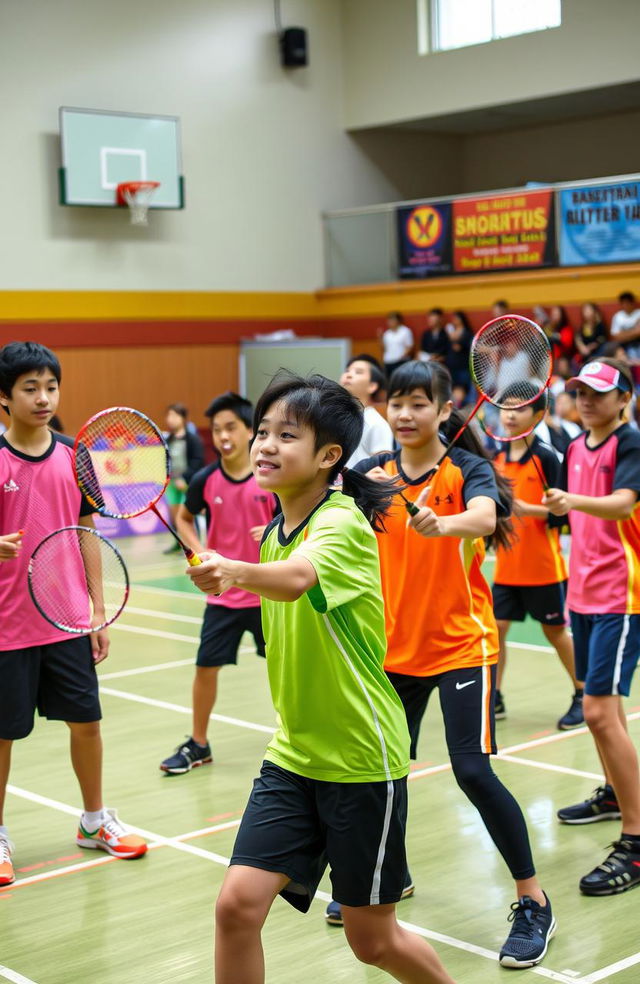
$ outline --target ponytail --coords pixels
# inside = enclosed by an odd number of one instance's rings
[[[395,477],[384,481],[373,480],[366,475],[353,469],[342,468],[342,489],[343,493],[353,498],[356,504],[366,517],[373,529],[379,532],[385,532],[384,518],[388,511],[396,494],[403,488]]]
[[[499,496],[499,500],[505,515],[497,514],[496,528],[493,534],[485,539],[487,547],[493,545],[509,549],[516,536],[510,516],[513,505],[512,483],[497,471],[484,447],[473,430],[471,426],[467,426],[457,441],[456,445],[489,462],[493,470]],[[466,417],[455,407],[441,429],[448,444],[464,424]]]

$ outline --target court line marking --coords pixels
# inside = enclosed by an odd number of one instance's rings
[[[636,964],[640,963],[640,953],[636,953],[615,963],[600,969],[585,976],[579,979],[575,984],[597,984],[597,982],[608,979],[611,975],[616,974]]]
[[[148,636],[159,637],[173,641],[186,642],[196,646],[200,640],[198,636],[190,636],[135,626],[125,624],[116,622],[109,627],[114,630]]]
[[[163,701],[108,688],[100,687],[101,693],[164,709],[175,711],[179,713],[192,715],[192,708]],[[232,717],[212,713],[209,719],[269,734],[275,733],[276,728],[253,723]]]
[[[206,597],[203,592],[180,591],[180,590],[149,586],[138,582],[132,582],[130,587],[140,590],[155,594],[167,595],[197,602],[202,605]]]
[[[12,982],[12,984],[35,984],[35,982],[28,978],[16,972],[5,966],[0,965],[0,976],[6,980]]]
[[[503,753],[500,753],[495,757],[503,761],[534,767],[554,772],[592,779],[600,782],[604,782],[604,775],[595,773],[583,771],[563,766],[528,759]]]
[[[190,665],[195,666],[194,658],[153,664],[145,667],[140,667],[108,673],[101,673],[99,670],[99,681],[132,676]],[[256,654],[256,649],[249,646],[240,646],[238,652],[243,653]]]
[[[166,837],[138,827],[128,825],[129,829],[153,842],[153,847],[166,846],[227,866],[229,862],[228,858],[184,842],[184,838],[187,838],[198,832],[189,832],[178,837]],[[423,937],[442,943],[451,947],[475,954],[497,962],[498,953],[462,940],[402,921],[401,926]],[[8,784],[7,791],[23,799],[78,817],[81,811],[64,803]],[[576,979],[542,967],[533,967],[531,972],[562,984],[576,984]],[[313,898],[326,903],[332,900],[330,894],[319,890]],[[98,860],[104,862],[118,859],[110,857]],[[27,984],[35,983],[25,979]],[[17,984],[24,984],[18,979]],[[12,889],[19,883],[15,882]]]
[[[167,620],[187,623],[202,626],[203,617],[191,616],[175,613],[131,606],[127,604],[125,611],[128,614],[135,614],[154,618],[162,621]]]

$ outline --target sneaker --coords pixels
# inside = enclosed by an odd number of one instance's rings
[[[325,912],[325,917],[328,924],[336,926],[343,926],[343,921],[341,911],[341,904],[332,899]],[[407,869],[405,884],[400,897],[400,901],[410,897],[415,893],[415,886]]]
[[[514,968],[527,968],[537,964],[545,957],[550,939],[555,935],[556,921],[553,915],[549,898],[545,895],[547,904],[544,908],[528,896],[524,896],[511,905],[511,912],[508,918],[513,924],[507,939],[500,952],[499,961],[502,966]]]
[[[612,787],[608,785],[597,787],[590,798],[578,804],[557,810],[557,816],[561,823],[578,825],[607,820],[617,820],[621,818],[621,812]]]
[[[506,708],[504,700],[500,690],[496,690],[494,696],[494,702],[495,720],[502,720],[506,718]]]
[[[584,724],[583,703],[583,692],[576,691],[572,698],[571,704],[568,710],[557,722],[557,728],[560,730],[570,730],[578,727]]]
[[[94,832],[87,831],[80,822],[76,838],[76,842],[79,847],[104,850],[111,855],[123,859],[133,859],[143,856],[147,850],[147,845],[144,839],[137,835],[127,833],[126,828],[120,823],[115,809],[104,809],[103,814],[103,821],[101,826]]]
[[[160,769],[166,773],[174,775],[186,773],[192,769],[212,762],[212,756],[209,744],[202,746],[195,742],[193,738],[189,737],[184,745],[178,747],[173,755],[163,761],[160,765]]]
[[[604,896],[618,894],[624,892],[640,883],[640,845],[622,838],[610,845],[614,849],[603,862],[580,880],[579,887],[583,894],[591,896]]]
[[[12,884],[15,880],[15,875],[11,859],[11,855],[15,847],[8,838],[0,834],[0,887]]]

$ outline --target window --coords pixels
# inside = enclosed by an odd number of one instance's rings
[[[560,26],[561,22],[561,0],[418,0],[418,16],[419,52],[424,55],[429,50],[447,50]],[[429,19],[432,42],[428,43]]]

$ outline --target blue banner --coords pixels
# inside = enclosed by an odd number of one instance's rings
[[[452,273],[451,218],[451,202],[425,203],[415,206],[398,208],[397,213],[399,257],[398,272],[400,278],[423,278],[435,275],[446,275]]]
[[[559,252],[561,266],[582,265],[635,261],[640,259],[640,184],[640,180],[565,189],[559,192],[560,217]]]

